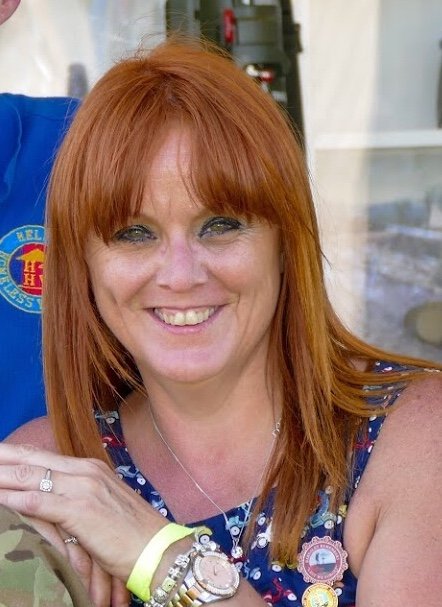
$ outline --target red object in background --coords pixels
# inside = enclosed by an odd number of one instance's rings
[[[260,70],[258,78],[263,82],[270,83],[275,79],[275,74],[274,70],[270,69],[263,69],[261,70]]]
[[[249,64],[244,67],[246,73],[253,78],[260,82],[268,84],[274,80],[276,76],[274,69],[254,64]]]
[[[223,13],[223,21],[224,41],[226,45],[231,45],[235,42],[236,26],[236,20],[234,12],[232,9],[225,9]]]

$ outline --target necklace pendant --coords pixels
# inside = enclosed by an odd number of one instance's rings
[[[243,550],[240,546],[236,545],[233,545],[231,551],[231,555],[234,559],[238,559],[242,558],[243,554],[244,554]]]

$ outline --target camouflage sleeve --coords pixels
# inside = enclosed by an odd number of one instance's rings
[[[48,542],[20,515],[0,506],[0,607],[93,607],[90,599],[80,580],[65,558]]]

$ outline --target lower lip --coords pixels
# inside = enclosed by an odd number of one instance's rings
[[[219,314],[223,306],[218,306],[213,314],[206,320],[202,322],[195,325],[176,325],[168,324],[161,320],[155,313],[153,309],[150,309],[149,311],[151,315],[158,324],[165,330],[171,333],[179,335],[186,334],[192,334],[197,333],[203,330],[212,324],[214,320]]]

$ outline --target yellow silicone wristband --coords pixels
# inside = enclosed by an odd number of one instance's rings
[[[146,603],[150,598],[152,580],[165,551],[174,543],[194,533],[198,530],[173,523],[169,523],[157,532],[152,538],[143,550],[136,562],[128,579],[126,584],[126,588]]]

